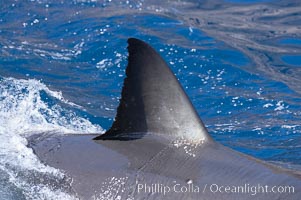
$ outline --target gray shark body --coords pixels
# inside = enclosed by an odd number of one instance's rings
[[[184,91],[167,65],[157,52],[147,44],[137,39],[130,38],[128,42],[129,55],[122,95],[115,120],[112,126],[105,134],[95,137],[95,135],[59,135],[35,137],[31,142],[31,146],[42,162],[64,171],[72,180],[72,189],[80,199],[220,199],[301,199],[301,177],[299,172],[284,169],[264,162],[232,150],[217,143],[211,138]]]

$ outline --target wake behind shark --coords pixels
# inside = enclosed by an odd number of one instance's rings
[[[155,50],[143,41],[132,38],[128,40],[129,55],[122,95],[115,120],[111,128],[105,133],[96,137],[92,135],[65,135],[39,136],[31,140],[31,145],[38,157],[46,164],[62,170],[73,180],[71,187],[76,196],[82,199],[198,199],[263,199],[300,199],[301,193],[301,176],[299,172],[285,169],[264,162],[232,150],[214,141],[210,136],[186,94],[167,64]]]

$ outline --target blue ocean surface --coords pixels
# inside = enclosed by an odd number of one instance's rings
[[[110,127],[114,119],[119,100],[127,63],[127,38],[134,37],[144,40],[153,46],[167,62],[181,83],[211,135],[217,141],[234,149],[260,159],[294,169],[301,169],[301,33],[301,3],[292,0],[284,1],[239,1],[235,0],[193,1],[155,1],[71,0],[67,1],[37,0],[15,1],[0,1],[0,199],[77,199],[64,190],[63,182],[66,177],[62,171],[43,164],[28,146],[27,137],[39,133],[59,133],[63,134],[102,133]],[[34,181],[45,174],[52,184]]]

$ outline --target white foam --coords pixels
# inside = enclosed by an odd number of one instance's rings
[[[94,200],[121,200],[121,196],[117,194],[125,192],[124,190],[128,177],[112,177],[110,178],[109,178],[101,184],[101,191],[99,194],[95,194],[92,198]]]
[[[290,129],[296,129],[294,128],[299,127],[299,125],[282,125],[281,128]]]
[[[279,103],[278,101],[276,105],[277,107],[273,110],[277,111],[281,111],[289,107],[287,105],[286,107],[283,101],[279,101]]]
[[[272,105],[274,104],[268,103],[264,105],[263,104],[263,108],[268,108],[275,105]]]
[[[75,198],[59,189],[54,189],[45,184],[33,185],[27,181],[30,177],[19,176],[20,172],[32,172],[55,177],[56,180],[62,180],[66,177],[62,172],[57,169],[44,165],[36,156],[31,149],[27,147],[27,141],[25,137],[41,132],[59,132],[63,134],[74,133],[100,133],[104,130],[98,125],[94,125],[88,120],[83,118],[55,103],[50,106],[42,99],[41,94],[46,93],[48,97],[55,100],[61,104],[67,104],[72,107],[80,108],[81,107],[65,99],[61,92],[52,91],[44,84],[37,80],[26,80],[11,78],[3,78],[0,82],[0,142],[1,146],[0,151],[0,169],[7,173],[9,177],[9,181],[22,190],[25,195],[29,198],[34,197],[33,199],[73,199]]]
[[[197,149],[197,147],[201,146],[204,142],[206,140],[202,139],[201,139],[197,141],[192,142],[188,140],[187,140],[184,138],[180,138],[172,142],[172,145],[177,148],[182,148],[186,154],[188,154],[190,156],[194,157],[196,156],[196,152],[195,152]]]

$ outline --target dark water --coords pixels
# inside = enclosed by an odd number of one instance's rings
[[[57,183],[65,179],[64,174],[58,170],[42,164],[27,146],[26,137],[39,132],[84,133],[99,133],[109,128],[115,115],[127,61],[126,39],[130,37],[137,37],[151,44],[167,61],[185,89],[212,136],[218,141],[237,150],[267,161],[278,163],[287,167],[300,169],[301,161],[301,125],[301,2],[293,1],[239,1],[235,0],[219,1],[87,1],[61,1],[0,1],[0,162],[0,199],[75,199],[56,184],[36,183],[30,178],[34,173],[35,177],[45,176]]]

